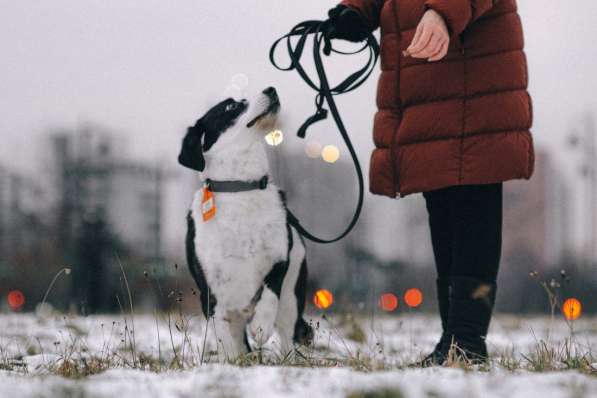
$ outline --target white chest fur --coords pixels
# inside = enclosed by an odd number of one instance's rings
[[[285,210],[275,185],[271,184],[266,189],[235,193],[214,193],[216,216],[204,223],[201,211],[202,190],[196,192],[191,209],[196,228],[195,247],[197,256],[205,274],[208,284],[218,299],[218,305],[231,310],[243,310],[262,284],[264,279],[275,263],[286,260],[288,249],[288,242]]]

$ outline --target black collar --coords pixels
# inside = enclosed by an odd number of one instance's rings
[[[208,189],[213,192],[230,192],[234,193],[239,192],[244,192],[254,190],[264,190],[267,188],[269,177],[266,175],[259,180],[253,181],[214,181],[210,179],[206,179],[205,183]]]

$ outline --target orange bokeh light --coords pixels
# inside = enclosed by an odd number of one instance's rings
[[[329,291],[325,289],[321,289],[316,292],[314,296],[313,301],[316,307],[320,309],[326,309],[330,307],[333,303],[333,294]]]
[[[567,320],[574,320],[578,319],[581,315],[582,311],[582,307],[581,303],[578,299],[574,298],[569,298],[563,303],[562,307],[562,311],[565,316]]]
[[[398,297],[394,294],[390,293],[386,293],[381,296],[379,304],[381,308],[385,311],[391,312],[396,310],[399,304]]]
[[[19,310],[24,306],[25,302],[25,297],[23,293],[18,290],[14,290],[8,293],[7,300],[8,304],[13,311],[17,311]]]
[[[414,288],[407,290],[404,296],[404,300],[407,305],[412,308],[413,308],[417,307],[421,305],[423,301],[423,296],[422,292],[418,289]]]

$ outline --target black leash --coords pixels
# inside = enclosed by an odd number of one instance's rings
[[[326,118],[328,112],[324,107],[324,100],[328,105],[329,109],[353,160],[359,184],[359,196],[357,206],[353,217],[347,229],[340,235],[333,239],[322,239],[311,234],[301,225],[298,218],[288,209],[288,221],[304,237],[314,242],[324,244],[336,242],[342,239],[354,228],[361,214],[364,198],[364,182],[362,170],[356,154],[333,97],[342,94],[355,90],[363,84],[372,73],[379,57],[379,45],[374,36],[370,34],[365,45],[360,49],[354,52],[344,52],[333,49],[330,38],[326,37],[326,21],[307,21],[297,25],[287,34],[276,41],[270,51],[270,61],[278,69],[284,71],[296,70],[303,80],[317,93],[315,101],[317,110],[298,130],[297,135],[304,139],[309,126]],[[332,53],[351,55],[363,52],[369,49],[369,60],[365,66],[352,74],[335,87],[331,88],[324,67],[321,52],[328,56]],[[318,86],[306,72],[301,63],[301,58],[310,34],[314,34],[313,58],[319,81]],[[280,67],[275,60],[275,53],[278,46],[285,39],[291,63],[289,67]],[[298,39],[293,47],[293,38]]]

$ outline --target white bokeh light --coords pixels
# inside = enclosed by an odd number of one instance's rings
[[[230,84],[235,86],[242,90],[243,90],[247,88],[249,84],[249,79],[247,75],[240,73],[235,75],[234,75],[231,80]]]
[[[312,140],[308,142],[307,143],[305,147],[305,151],[308,157],[311,158],[318,158],[322,152],[322,144],[317,141],[313,140]]]
[[[271,146],[276,146],[280,145],[283,141],[284,136],[282,131],[275,129],[277,130],[273,130],[266,135],[265,138],[266,143]]]
[[[224,92],[224,97],[227,98],[233,98],[234,100],[239,101],[244,98],[244,90],[243,90],[237,86],[232,84],[229,84]]]
[[[232,98],[237,101],[239,101],[246,98],[249,84],[249,79],[247,75],[240,73],[232,77],[224,92],[224,98]]]

